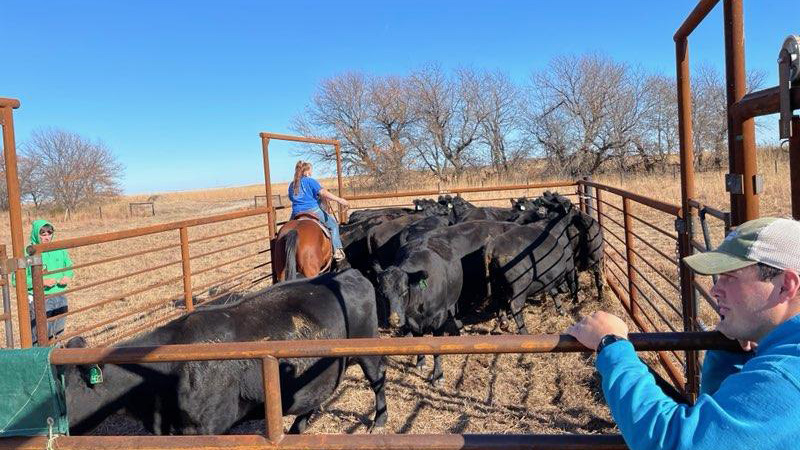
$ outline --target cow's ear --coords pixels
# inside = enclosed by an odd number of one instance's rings
[[[421,289],[427,288],[428,282],[428,275],[427,271],[422,270],[417,272],[409,273],[409,286],[415,286]]]

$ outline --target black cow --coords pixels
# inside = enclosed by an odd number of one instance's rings
[[[575,273],[575,259],[567,231],[575,214],[574,210],[567,210],[562,207],[558,211],[554,210],[547,213],[546,217],[527,225],[514,228],[494,238],[487,244],[485,252],[485,268],[490,287],[490,293],[501,313],[501,321],[505,322],[505,313],[508,309],[514,318],[519,333],[527,334],[523,316],[526,299],[530,296],[552,292],[557,295],[557,287],[566,282],[575,297],[578,294]],[[554,295],[559,311],[560,305],[558,297]]]
[[[144,364],[104,365],[104,382],[90,386],[85,379],[85,367],[64,366],[71,431],[78,434],[90,431],[109,415],[121,410],[143,423],[146,429],[156,434],[223,434],[239,421],[264,416],[264,398],[261,361],[256,360],[229,360]],[[247,296],[236,304],[201,308],[120,346],[152,346],[172,344],[277,340],[331,339],[378,337],[378,331],[373,287],[357,270],[348,270],[334,274],[325,274],[312,279],[285,282]],[[309,417],[333,394],[342,378],[349,359],[343,358],[305,358],[280,360],[280,380],[283,414],[298,415],[289,433],[301,432],[306,428]],[[382,427],[387,419],[384,385],[385,364],[382,356],[353,357],[359,363],[375,394],[376,412],[372,427]],[[86,345],[81,338],[76,338],[68,346]]]
[[[592,216],[575,208],[573,203],[564,196],[546,191],[536,204],[542,205],[551,211],[561,208],[575,212],[567,231],[575,257],[576,270],[575,277],[578,272],[591,271],[593,275],[599,299],[603,300],[603,283],[602,274],[604,262],[604,238],[601,226]]]
[[[509,222],[472,221],[429,232],[421,239],[410,241],[401,248],[394,265],[378,274],[378,293],[388,300],[390,309],[389,324],[397,330],[406,329],[412,335],[419,336],[428,333],[438,336],[442,335],[450,320],[457,328],[461,326],[456,318],[460,304],[469,305],[486,297],[486,286],[482,251],[486,241],[492,236],[500,234],[517,225]],[[434,370],[429,380],[436,383],[443,377],[439,355],[434,358]],[[418,358],[418,367],[422,362],[422,358]]]

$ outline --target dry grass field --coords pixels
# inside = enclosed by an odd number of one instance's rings
[[[431,367],[430,360],[421,372],[414,368],[410,357],[389,357],[387,395],[390,417],[386,431],[406,433],[517,432],[544,433],[611,433],[616,431],[602,397],[591,354],[556,354],[550,355],[444,356],[445,382],[436,388],[423,381]],[[74,288],[81,289],[68,297],[71,311],[111,298],[105,306],[91,309],[68,318],[67,334],[78,332],[89,325],[126,316],[86,335],[96,344],[115,339],[142,326],[182,312],[171,300],[182,295],[178,230],[70,250],[75,266],[153,248],[170,247],[130,259],[76,269]],[[267,285],[266,217],[256,216],[188,229],[190,240],[213,237],[190,245],[193,274],[193,285],[199,302],[225,290],[248,291]],[[244,187],[159,194],[155,201],[156,217],[149,217],[142,210],[129,218],[127,202],[146,201],[148,196],[125,197],[102,207],[102,218],[98,212],[80,211],[67,220],[62,217],[48,217],[56,224],[56,239],[90,235],[251,208],[254,195],[263,195],[263,186]],[[667,235],[643,223],[647,222],[674,234],[674,217],[634,203],[630,212],[644,221],[633,220],[636,247],[638,263],[637,284],[643,311],[665,332],[669,323],[680,328],[680,299],[673,286],[678,280],[676,266],[664,256],[675,258],[675,243]],[[339,390],[313,422],[310,433],[340,433],[365,432],[372,414],[372,394],[357,365],[350,368]],[[600,308],[624,315],[623,308],[608,288],[603,303],[598,302],[587,277],[582,277],[581,303],[573,305],[566,316],[557,316],[551,302],[529,305],[525,318],[530,333],[558,333],[580,317]],[[640,194],[674,204],[680,204],[680,179],[670,173],[628,176],[611,175],[595,177],[595,181],[621,187]],[[766,188],[761,200],[762,214],[789,215],[788,156],[778,155],[760,160]],[[607,268],[627,288],[624,237],[621,212],[622,203],[617,195],[604,194],[603,212],[609,246]],[[697,199],[713,207],[728,210],[723,171],[697,173]],[[540,190],[467,194],[466,198],[481,205],[507,206],[509,197],[539,194]],[[493,320],[467,329],[468,334],[500,334]],[[409,203],[409,198],[357,202],[356,207]],[[98,433],[121,434],[137,432],[136,428],[118,423]],[[720,222],[710,218],[712,244],[718,243],[724,234]],[[163,305],[156,312],[131,314],[124,312],[150,303]],[[423,179],[410,184],[415,189],[451,189]],[[262,429],[261,421],[244,424],[233,432],[257,433]],[[713,327],[715,312],[701,301],[701,318]],[[522,180],[482,180],[472,185],[501,185]],[[124,274],[161,266],[158,270],[130,277]],[[0,240],[10,246],[8,228],[1,231]],[[274,193],[284,193],[286,183],[272,187]],[[575,188],[554,189],[566,194],[575,194]],[[94,285],[113,276],[120,278],[111,283]],[[165,285],[142,292],[136,291],[161,283]],[[335,187],[335,180],[324,180],[327,187]],[[26,211],[24,218],[26,230],[31,222]],[[214,267],[228,261],[235,261],[222,267]],[[279,221],[288,214],[282,210]],[[642,356],[652,362],[653,355]]]

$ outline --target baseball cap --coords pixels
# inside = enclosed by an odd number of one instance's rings
[[[786,218],[764,217],[743,223],[730,232],[717,249],[683,258],[686,264],[696,272],[705,275],[713,275],[732,271],[760,263],[780,269],[800,269],[800,222]]]

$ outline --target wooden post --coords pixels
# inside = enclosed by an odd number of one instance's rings
[[[34,313],[36,324],[37,345],[41,347],[48,346],[49,344],[48,326],[46,314],[46,308],[43,278],[43,270],[40,258],[38,261],[31,264],[31,270],[33,293]]]

